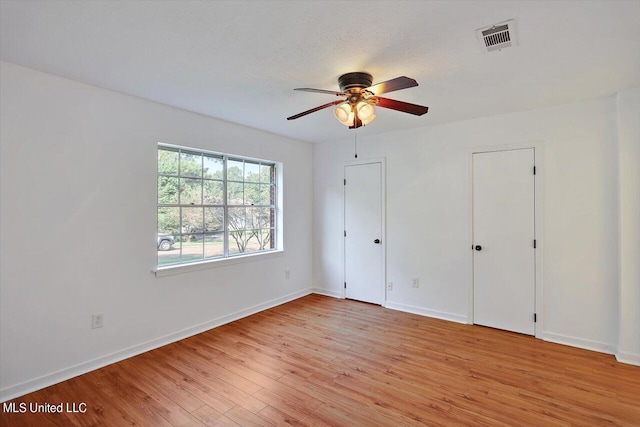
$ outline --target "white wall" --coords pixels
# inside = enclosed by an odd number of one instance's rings
[[[640,119],[640,87],[620,92],[617,97],[619,161],[620,199],[620,329],[619,344],[617,356],[619,360],[640,365]]]
[[[2,62],[0,72],[1,127],[0,294],[0,401],[12,397],[265,307],[308,293],[312,285],[312,149],[311,145],[8,64]],[[285,254],[267,259],[159,278],[150,273],[156,262],[156,145],[158,141],[278,161],[284,163],[284,200]],[[104,313],[104,328],[91,330],[91,313]],[[291,269],[291,280],[285,280],[285,269]]]
[[[617,344],[618,322],[618,223],[616,121],[616,104],[614,96],[575,104],[421,128],[374,136],[361,127],[358,139],[359,159],[387,157],[387,281],[393,281],[394,289],[386,295],[388,306],[458,321],[468,321],[471,279],[470,202],[469,152],[472,148],[539,141],[543,147],[541,168],[543,208],[541,212],[544,228],[540,243],[543,256],[543,309],[538,311],[542,318],[543,338],[613,353]],[[314,146],[314,286],[329,294],[341,295],[343,280],[343,260],[335,254],[342,254],[343,163],[353,159],[353,131],[344,131],[351,137],[343,141]],[[396,111],[379,111],[378,120],[392,120]],[[412,277],[420,277],[420,289],[411,288]],[[428,116],[415,119],[429,121]]]

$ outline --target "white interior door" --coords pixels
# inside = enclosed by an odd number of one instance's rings
[[[474,323],[531,335],[535,335],[535,251],[534,246],[535,228],[535,178],[534,173],[535,157],[533,148],[473,154],[473,281]]]
[[[383,226],[382,169],[382,163],[364,164],[345,166],[345,277],[346,297],[352,299],[378,304],[382,304],[384,300],[384,255],[382,238]]]

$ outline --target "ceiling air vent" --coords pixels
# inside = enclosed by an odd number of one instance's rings
[[[515,38],[515,20],[509,20],[476,30],[476,33],[482,45],[483,52],[489,52],[498,51],[512,46],[517,44]]]

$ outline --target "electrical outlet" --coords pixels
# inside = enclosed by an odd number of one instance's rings
[[[413,278],[412,283],[412,287],[415,288],[419,288],[419,278]]]
[[[287,280],[290,279],[290,270],[288,269],[286,270],[285,271],[285,277]]]
[[[394,290],[393,289],[393,284],[392,282],[388,282],[387,286],[387,290],[390,291]]]
[[[92,317],[92,329],[101,328],[103,327],[103,314],[94,314]]]

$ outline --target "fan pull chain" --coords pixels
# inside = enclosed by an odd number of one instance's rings
[[[357,160],[358,157],[357,150],[357,127],[354,131],[354,156]]]

